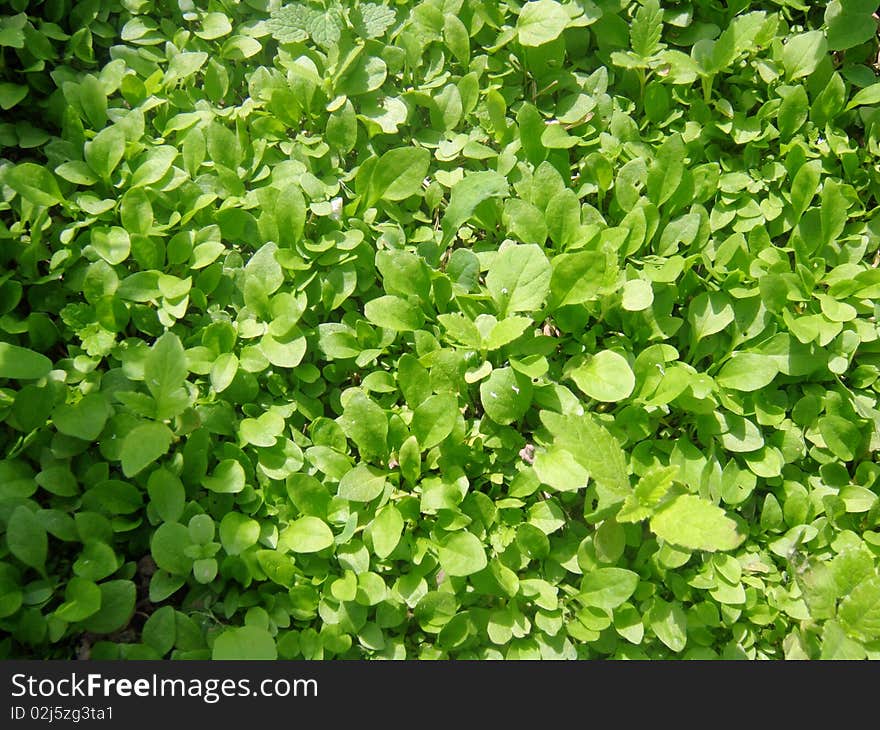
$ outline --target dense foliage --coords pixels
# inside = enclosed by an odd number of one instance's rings
[[[876,1],[548,0],[301,1],[259,0],[9,0],[0,23],[0,656],[124,658],[875,658],[880,656],[879,331],[880,220],[873,214],[880,191]]]

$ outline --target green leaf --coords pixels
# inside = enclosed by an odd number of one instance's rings
[[[461,531],[450,534],[439,542],[438,553],[438,559],[443,570],[450,576],[467,576],[478,572],[487,566],[488,562],[484,549],[480,541],[474,534],[467,531]]]
[[[826,5],[824,17],[829,48],[835,51],[845,50],[863,44],[876,36],[877,30],[876,22],[872,16],[876,12],[877,7],[872,0],[832,0]]]
[[[437,394],[429,397],[417,406],[413,414],[411,429],[422,449],[428,449],[432,448],[441,442],[451,433],[460,415],[456,398],[448,394]]]
[[[275,39],[282,43],[292,43],[304,41],[309,37],[308,27],[318,12],[303,3],[290,3],[274,9],[266,23],[266,27]]]
[[[278,656],[276,644],[274,639],[267,629],[254,626],[243,626],[232,628],[227,628],[215,638],[212,649],[211,660],[276,660]]]
[[[880,577],[875,575],[856,586],[841,600],[838,611],[839,617],[843,625],[851,632],[865,640],[870,641],[880,638]]]
[[[536,47],[553,41],[560,36],[570,21],[570,17],[562,5],[554,0],[530,0],[521,9],[518,17],[516,26],[519,42],[525,47]]]
[[[110,634],[128,625],[134,615],[137,590],[134,583],[129,580],[120,579],[102,582],[99,586],[101,593],[100,609],[82,623],[83,630],[99,634]]]
[[[364,313],[368,319],[377,326],[403,332],[420,329],[424,323],[424,316],[420,308],[402,298],[392,295],[385,295],[369,301],[365,304]]]
[[[21,380],[39,379],[49,374],[52,369],[52,361],[45,356],[35,351],[9,344],[4,342],[0,342],[0,378],[7,378]]]
[[[597,299],[606,285],[610,283],[608,275],[608,260],[603,252],[589,251],[567,254],[560,254],[553,257],[551,264],[552,269],[548,304],[550,309],[555,310],[564,306],[580,304]]]
[[[168,469],[161,467],[151,473],[147,482],[147,490],[151,504],[164,522],[175,522],[182,516],[186,501],[186,495],[184,485],[178,476]]]
[[[9,516],[6,531],[6,543],[9,550],[15,557],[27,566],[43,571],[48,552],[48,542],[46,530],[31,510],[22,505],[15,508]]]
[[[734,321],[734,310],[729,296],[725,292],[712,291],[710,292],[702,292],[692,299],[688,311],[688,318],[693,329],[693,340],[697,342],[724,329]]]
[[[194,560],[186,555],[186,549],[191,543],[188,529],[184,525],[174,522],[165,522],[159,526],[153,534],[150,542],[152,557],[158,567],[172,574],[188,576]]]
[[[3,175],[2,181],[20,195],[23,199],[36,206],[49,207],[65,202],[61,193],[56,178],[48,169],[34,163],[26,162],[10,168],[6,168]]]
[[[398,509],[392,504],[387,504],[378,511],[370,524],[370,534],[375,555],[383,560],[390,556],[400,542],[404,527],[404,520]]]
[[[667,602],[656,597],[646,619],[651,629],[662,643],[672,651],[677,653],[683,651],[687,643],[687,636],[688,620],[687,615],[679,602]]]
[[[631,493],[626,456],[619,443],[607,429],[593,420],[589,415],[577,416],[565,416],[547,411],[540,411],[541,420],[554,438],[555,444],[571,453],[587,470],[591,478],[617,502]]]
[[[568,450],[554,446],[547,450],[537,453],[534,459],[533,466],[534,470],[541,482],[558,491],[576,491],[586,487],[589,477],[589,471]]]
[[[151,647],[162,657],[171,651],[175,644],[176,636],[176,613],[174,607],[165,605],[155,610],[145,622],[142,631],[142,641]]]
[[[660,505],[650,521],[651,530],[661,539],[681,548],[711,552],[732,550],[739,546],[745,538],[738,530],[737,524],[719,507],[695,495],[686,494],[675,497],[667,503]]]
[[[522,244],[503,248],[494,258],[486,280],[486,286],[501,316],[522,311],[532,312],[541,308],[549,292],[552,270],[551,265],[540,246],[536,244]]]
[[[630,31],[630,38],[632,50],[641,58],[649,58],[664,47],[660,42],[663,22],[663,12],[658,0],[645,0],[636,12]]]
[[[73,565],[75,574],[90,581],[99,581],[113,574],[120,566],[120,561],[112,548],[104,542],[92,540],[85,543],[83,550]]]
[[[174,439],[174,435],[166,425],[159,423],[144,423],[137,426],[127,433],[122,442],[120,457],[123,473],[128,477],[134,476],[168,452],[170,446]]]
[[[670,199],[678,188],[683,178],[686,149],[681,135],[676,134],[668,137],[660,147],[653,163],[648,172],[647,187],[648,196],[655,205],[660,206]]]
[[[334,536],[329,526],[320,518],[312,516],[304,516],[291,523],[279,536],[279,546],[296,553],[314,553],[330,547],[334,544]]]
[[[386,484],[385,473],[374,467],[364,464],[358,464],[341,478],[337,492],[339,497],[348,500],[358,502],[369,502],[376,498],[383,493]]]
[[[78,577],[70,578],[65,591],[65,601],[54,611],[54,617],[71,623],[81,621],[96,613],[100,609],[102,596],[100,588],[93,581]]]
[[[126,136],[124,131],[117,124],[102,130],[91,140],[85,143],[84,152],[85,161],[94,172],[103,179],[108,180],[125,155]]]
[[[654,293],[651,283],[642,279],[634,279],[626,282],[623,287],[622,292],[621,306],[627,311],[643,311],[649,309],[654,300]]]
[[[29,89],[27,85],[3,82],[0,85],[0,109],[7,111],[15,106],[27,96]]]
[[[769,385],[779,372],[778,364],[770,357],[752,353],[734,353],[721,369],[716,377],[717,382],[724,388],[749,392],[759,390]]]
[[[859,106],[873,106],[880,103],[880,84],[875,83],[858,91],[846,105],[846,110],[850,110]]]
[[[220,522],[219,534],[222,547],[230,555],[237,555],[257,543],[260,535],[260,524],[256,520],[237,512],[228,512]]]
[[[527,413],[532,401],[533,386],[529,378],[510,367],[494,369],[489,377],[480,386],[480,400],[487,415],[495,422],[504,425],[520,420]]]
[[[816,30],[796,35],[788,40],[783,47],[782,60],[788,82],[811,75],[828,52],[828,44],[823,31]]]
[[[166,332],[156,340],[144,362],[144,379],[148,389],[156,402],[156,419],[161,420],[169,419],[180,414],[188,405],[189,397],[183,385],[188,373],[184,349],[177,335],[171,332]]]
[[[819,431],[826,444],[835,456],[843,461],[852,461],[861,441],[861,437],[858,427],[849,420],[836,415],[827,415],[818,420]]]
[[[112,412],[106,397],[100,393],[91,393],[84,396],[74,404],[60,404],[52,413],[52,420],[59,433],[89,441],[97,440]]]
[[[442,218],[443,244],[448,245],[455,237],[460,227],[469,220],[480,204],[489,199],[507,196],[508,186],[507,179],[493,170],[471,173],[467,175],[453,186],[450,196],[449,203]]]
[[[368,2],[359,4],[353,15],[353,24],[358,33],[366,38],[379,38],[396,22],[396,14],[393,8],[377,3]]]
[[[422,183],[428,171],[431,156],[427,149],[415,147],[400,147],[385,152],[374,165],[370,183],[370,205],[380,200],[401,201],[422,191]]]
[[[622,355],[610,350],[603,350],[589,357],[585,364],[571,371],[569,375],[581,391],[597,400],[607,402],[615,402],[627,398],[632,392],[635,386],[635,376],[628,362]]]
[[[357,445],[362,457],[366,460],[375,460],[383,458],[387,453],[388,420],[385,411],[361,390],[355,390],[346,402],[343,412],[338,421],[346,435]]]
[[[204,478],[202,483],[205,488],[213,492],[223,494],[231,494],[240,492],[245,488],[246,478],[244,469],[236,459],[226,459],[219,462],[211,475]]]
[[[594,606],[612,611],[629,599],[635,591],[639,581],[638,574],[629,570],[612,567],[596,568],[586,574],[581,583],[581,591],[578,595],[578,600],[585,605]]]

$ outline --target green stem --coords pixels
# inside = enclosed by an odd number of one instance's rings
[[[709,104],[711,100],[712,90],[714,78],[713,76],[702,76],[701,79],[703,94],[703,99],[706,104]]]

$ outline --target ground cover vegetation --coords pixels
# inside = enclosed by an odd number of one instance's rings
[[[283,3],[279,0],[8,0],[0,24],[0,656],[47,658],[839,659],[880,657],[878,326],[880,244],[876,1],[424,0]]]

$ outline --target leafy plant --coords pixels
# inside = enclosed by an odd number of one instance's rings
[[[875,7],[860,2],[592,0],[365,2],[14,2],[0,21],[0,258],[0,631],[0,656],[124,658],[548,658],[877,658],[880,651],[878,330],[877,107]]]

